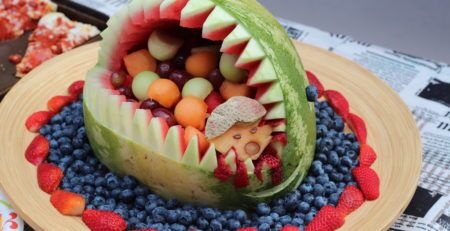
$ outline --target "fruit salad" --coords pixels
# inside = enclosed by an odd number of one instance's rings
[[[97,156],[107,166],[116,173],[132,175],[163,197],[174,198],[187,202],[225,207],[247,207],[285,194],[297,187],[307,172],[312,160],[315,144],[315,117],[312,103],[308,103],[305,90],[308,83],[298,55],[284,30],[270,14],[255,1],[232,2],[215,0],[165,1],[146,1],[136,0],[109,20],[107,29],[101,33],[103,38],[98,64],[87,74],[84,105],[87,134]]]

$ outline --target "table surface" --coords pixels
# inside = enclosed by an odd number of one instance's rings
[[[450,0],[430,0],[426,1],[420,0],[341,0],[337,1],[329,0],[284,0],[280,1],[268,0],[258,0],[264,5],[269,8],[271,12],[277,16],[327,31],[351,36],[356,39],[424,58],[450,63]]]

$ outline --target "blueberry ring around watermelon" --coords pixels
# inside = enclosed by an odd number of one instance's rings
[[[97,193],[85,191],[92,185],[101,186],[101,178],[81,188],[79,180],[98,177],[103,173],[112,185],[114,174],[108,173],[107,169],[89,152],[89,145],[83,145],[87,137],[82,123],[82,102],[76,99],[84,82],[78,81],[69,88],[70,96],[56,96],[49,100],[48,105],[49,111],[36,112],[26,122],[28,130],[41,132],[27,149],[26,157],[32,164],[38,164],[38,183],[42,190],[52,194],[51,203],[64,215],[79,215],[83,213],[83,220],[93,230],[99,230],[106,227],[110,230],[122,230],[127,226],[131,229],[153,228],[157,230],[168,228],[175,230],[184,230],[192,219],[188,214],[193,213],[201,217],[189,227],[199,229],[206,229],[207,225],[222,229],[257,230],[248,226],[256,227],[260,230],[279,229],[285,224],[284,230],[302,230],[306,226],[306,230],[333,230],[338,228],[344,223],[344,216],[358,208],[366,200],[372,200],[378,197],[378,184],[376,175],[370,167],[376,158],[376,153],[364,142],[366,138],[365,123],[353,113],[348,114],[349,127],[355,132],[358,143],[352,133],[345,135],[354,141],[337,147],[351,147],[348,155],[346,154],[339,159],[341,163],[336,169],[349,164],[361,190],[355,187],[356,183],[351,179],[341,182],[338,190],[331,194],[320,191],[333,190],[334,181],[339,182],[339,170],[331,173],[327,169],[328,165],[323,168],[317,166],[322,163],[334,163],[332,151],[328,157],[323,154],[327,151],[326,147],[318,147],[313,166],[305,182],[294,192],[280,200],[275,200],[268,204],[261,203],[248,214],[241,210],[236,210],[225,224],[220,223],[220,217],[228,216],[229,211],[222,211],[212,208],[194,207],[170,200],[163,203],[163,207],[167,207],[167,211],[179,211],[178,207],[184,209],[173,218],[168,214],[166,219],[174,219],[182,222],[164,226],[160,223],[146,224],[138,214],[132,214],[133,208],[129,211],[101,200]],[[320,140],[332,136],[323,120],[336,123],[327,127],[342,132],[344,125],[342,118],[347,116],[339,116],[334,111],[348,111],[344,106],[338,110],[332,100],[339,100],[341,105],[345,105],[345,98],[339,96],[329,98],[330,104],[336,108],[332,110],[326,102],[316,102],[316,112],[319,130],[317,145],[328,144]],[[156,195],[148,192],[144,187],[138,186],[135,179],[131,177],[125,177],[119,180],[124,189],[118,197],[122,204],[126,201],[130,202],[129,187],[137,187],[130,193],[138,195],[148,193],[147,198],[158,199]],[[325,91],[312,73],[308,73],[309,80],[316,85],[306,89],[309,100],[314,100],[319,95],[340,94],[333,91]],[[134,196],[132,206],[147,209],[147,204],[141,204],[142,196]],[[57,134],[61,132],[73,137],[72,141],[66,141]],[[83,161],[94,168],[83,169]],[[357,155],[351,153],[352,149],[359,150],[359,161]],[[218,219],[211,219],[211,214],[218,213]],[[73,152],[67,150],[70,145],[77,149]],[[307,203],[308,197],[314,195],[311,202]],[[158,213],[148,213],[154,216],[159,217]],[[62,125],[66,127],[61,130],[56,129]],[[322,120],[330,116],[335,119]],[[94,175],[89,172],[98,169]],[[88,209],[83,212],[85,203]],[[58,145],[60,140],[66,144]],[[328,174],[332,180],[327,182]],[[336,148],[337,153],[344,154]],[[295,215],[304,212],[303,216]],[[273,222],[277,218],[281,222]],[[48,155],[48,148],[52,149]],[[359,167],[352,167],[359,163]],[[202,219],[203,216],[210,219]]]
[[[180,201],[226,208],[249,208],[261,202],[268,202],[274,197],[279,197],[294,190],[305,176],[313,158],[315,143],[314,105],[307,102],[305,91],[307,79],[298,55],[286,33],[273,16],[254,0],[238,1],[210,0],[135,0],[108,20],[108,28],[100,34],[103,38],[97,64],[87,75],[83,101],[87,134],[95,154],[110,169],[119,174],[131,175],[165,198],[176,198]],[[205,67],[210,63],[214,67],[218,65],[225,80],[217,91],[226,101],[213,110],[205,103],[211,97],[212,81],[205,81],[213,69]],[[181,70],[189,73],[192,78],[182,83],[164,75],[162,65],[168,61],[176,64],[187,46],[189,55]],[[138,101],[155,100],[162,107],[154,110],[141,109]],[[124,72],[130,76],[119,85],[110,80]],[[175,121],[158,117],[158,113],[174,114]],[[206,118],[207,111],[211,109],[210,116]]]

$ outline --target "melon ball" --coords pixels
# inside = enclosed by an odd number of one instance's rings
[[[158,103],[166,108],[171,108],[176,105],[180,98],[181,98],[181,94],[179,90],[177,85],[172,81],[168,79],[155,79],[148,89],[147,95],[149,99],[152,99],[158,102]]]
[[[238,56],[234,55],[223,53],[220,60],[219,67],[221,73],[226,80],[236,83],[241,83],[245,81],[247,76],[247,71],[246,71],[235,66],[236,60],[237,62]]]
[[[182,90],[182,96],[185,97],[190,96],[194,96],[202,100],[203,100],[210,94],[213,89],[213,87],[211,83],[207,80],[203,78],[194,78],[187,81]]]
[[[174,112],[175,118],[179,124],[185,127],[191,126],[199,130],[203,130],[205,126],[205,122],[207,115],[207,104],[200,99],[196,97],[192,96],[187,96],[182,99],[176,106]]]
[[[147,96],[148,89],[151,84],[154,80],[159,79],[159,77],[156,73],[149,71],[143,71],[137,75],[133,78],[132,87],[133,94],[141,101],[143,101],[147,99],[148,95]]]

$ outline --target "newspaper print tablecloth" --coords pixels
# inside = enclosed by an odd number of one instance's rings
[[[300,41],[323,48],[354,61],[358,63],[375,74],[389,85],[399,94],[409,107],[415,118],[420,131],[423,145],[423,167],[419,184],[415,194],[410,204],[406,209],[404,213],[394,224],[390,230],[397,231],[421,230],[428,231],[450,231],[450,65],[421,58],[359,41],[348,36],[327,32],[311,27],[279,18],[280,23],[284,26],[291,38]],[[94,1],[82,0],[73,0],[73,1],[95,9],[99,9],[105,14],[110,15],[129,0],[98,0]]]

